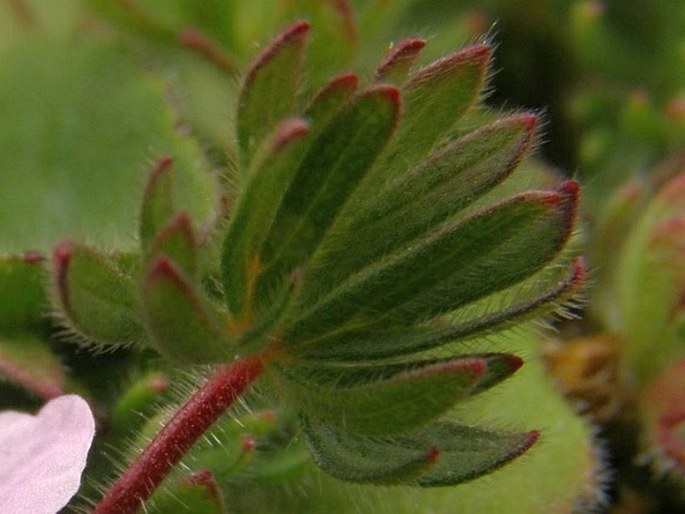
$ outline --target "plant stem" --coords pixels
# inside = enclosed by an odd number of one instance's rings
[[[237,361],[230,365],[221,366],[213,376],[196,392],[192,395],[116,482],[95,507],[93,514],[134,514],[152,494],[172,469],[183,457],[197,440],[240,396],[248,386],[261,376],[264,370],[264,356],[250,356]]]

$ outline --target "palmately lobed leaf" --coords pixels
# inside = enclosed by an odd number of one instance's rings
[[[504,180],[513,171],[530,147],[537,123],[536,117],[528,113],[499,120],[475,131],[440,149],[414,168],[397,174],[393,181],[370,198],[354,212],[341,216],[310,265],[299,301],[306,304],[308,295],[319,295],[364,266],[402,249],[447,219],[456,215],[463,209]]]
[[[457,222],[449,221],[402,251],[385,257],[358,272],[302,312],[285,337],[286,344],[291,344],[294,348],[328,344],[327,334],[337,337],[346,331],[355,333],[381,326],[411,325],[450,311],[513,285],[540,270],[560,252],[568,237],[574,220],[577,200],[577,184],[568,181],[556,192],[533,192],[522,194]]]
[[[307,360],[338,361],[342,362],[385,359],[438,348],[442,346],[484,336],[506,329],[535,317],[543,315],[572,298],[582,286],[586,272],[583,259],[576,259],[562,277],[549,283],[544,281],[538,283],[539,277],[534,276],[532,287],[515,286],[514,299],[509,301],[507,307],[503,308],[501,299],[489,297],[483,300],[488,305],[469,305],[450,314],[448,321],[439,318],[432,323],[420,324],[414,327],[381,327],[371,332],[362,329],[358,333],[334,334],[323,344],[306,344],[298,348],[298,356]]]
[[[265,153],[264,164],[250,173],[250,180],[240,199],[225,241],[222,262],[224,285],[231,314],[239,320],[253,317],[245,306],[250,305],[257,314],[267,312],[274,298],[287,287],[293,271],[304,266],[321,242],[338,213],[371,166],[393,131],[399,111],[399,93],[395,87],[376,86],[354,97],[325,123],[324,127],[313,131],[312,140],[305,140],[304,126],[287,122],[281,129],[287,131],[294,127],[295,131],[287,137],[277,131],[273,138],[286,144],[273,145],[274,150]],[[304,154],[296,146],[300,139],[304,147]]]

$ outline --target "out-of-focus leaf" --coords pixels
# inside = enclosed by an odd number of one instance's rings
[[[60,362],[50,349],[46,343],[29,334],[16,335],[10,336],[0,336],[0,376],[21,387],[40,398],[47,401],[64,393],[65,383],[65,377]]]
[[[168,157],[163,157],[157,160],[151,171],[144,191],[141,211],[139,235],[144,252],[153,239],[170,220],[176,212],[176,207],[173,200],[173,189],[171,168],[172,164],[172,159]]]
[[[0,257],[0,307],[2,314],[0,318],[0,332],[7,334],[23,331],[39,325],[44,320],[47,310],[47,302],[44,284],[43,255],[36,253],[30,252],[20,256],[14,256]]]
[[[222,492],[211,471],[206,469],[201,469],[171,481],[162,488],[152,499],[152,512],[158,512],[162,514],[185,514],[189,513],[216,514],[225,514]]]
[[[112,430],[120,433],[124,431],[133,431],[143,424],[146,416],[152,413],[156,403],[169,388],[169,382],[167,377],[163,372],[155,371],[142,376],[125,389],[119,397],[112,409],[110,417]]]
[[[151,243],[148,253],[148,261],[154,261],[155,258],[161,255],[165,255],[171,259],[182,271],[189,279],[194,280],[198,279],[198,259],[199,245],[197,236],[192,226],[191,221],[186,213],[181,213],[172,219],[156,236]]]
[[[175,182],[179,192],[179,207],[204,224],[216,208],[216,180],[204,168],[199,149],[193,140],[181,136],[175,129],[176,122],[165,102],[163,84],[143,71],[134,58],[119,46],[96,38],[64,37],[32,33],[2,50],[0,57],[0,108],[4,121],[0,136],[0,231],[3,235],[0,252],[13,254],[31,250],[47,251],[64,239],[85,240],[90,244],[107,249],[130,250],[134,247],[145,161],[154,155],[173,154],[176,164]]]

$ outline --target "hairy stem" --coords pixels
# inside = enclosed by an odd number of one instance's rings
[[[250,384],[262,375],[264,368],[264,360],[262,356],[250,356],[237,361],[230,365],[221,366],[213,376],[196,392],[184,404],[104,496],[94,509],[93,514],[134,514],[152,494],[172,469],[183,457],[197,440],[240,396]]]

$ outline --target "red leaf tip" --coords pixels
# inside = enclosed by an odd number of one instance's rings
[[[257,446],[256,440],[253,436],[247,435],[242,437],[241,444],[241,449],[243,453],[251,453],[255,451]]]
[[[516,372],[519,369],[523,366],[524,362],[522,358],[515,355],[508,354],[506,357],[506,361],[512,373]]]
[[[198,485],[213,481],[214,477],[212,471],[208,469],[200,469],[192,472],[189,476],[187,481],[191,484]]]
[[[519,117],[522,123],[526,128],[529,132],[533,132],[537,128],[539,120],[537,116],[533,113],[522,113]]]
[[[176,272],[175,268],[170,258],[165,255],[160,255],[155,261],[152,266],[150,270],[149,277],[151,278],[158,275],[171,275],[175,276]]]
[[[438,460],[440,456],[441,451],[440,450],[437,446],[434,446],[430,448],[426,454],[426,463],[431,465],[435,464]]]
[[[399,104],[401,95],[400,91],[397,87],[386,85],[382,85],[374,89],[377,93],[384,96],[388,98],[392,103]]]
[[[288,39],[295,36],[306,33],[310,30],[311,26],[308,22],[301,20],[294,23],[285,30],[282,34],[283,39]]]
[[[63,241],[54,248],[53,253],[53,259],[57,268],[59,274],[65,273],[71,258],[72,252],[72,243],[69,241]]]
[[[155,164],[154,169],[157,170],[161,171],[170,168],[173,163],[173,158],[170,156],[161,156],[156,160]]]
[[[559,192],[570,199],[575,202],[578,197],[580,192],[580,188],[579,183],[575,180],[571,179],[563,182],[559,188]]]
[[[273,140],[273,146],[276,151],[280,150],[292,141],[306,135],[309,131],[309,125],[305,120],[298,118],[291,118],[283,121],[279,126]]]
[[[587,266],[584,259],[581,257],[577,257],[572,263],[572,272],[571,285],[577,285],[582,284],[585,280],[587,272]]]
[[[353,89],[358,85],[359,79],[357,75],[353,73],[344,73],[337,76],[332,79],[326,88],[327,89]]]
[[[45,256],[42,252],[36,251],[28,251],[23,254],[22,257],[23,262],[30,264],[36,264],[45,261]]]

